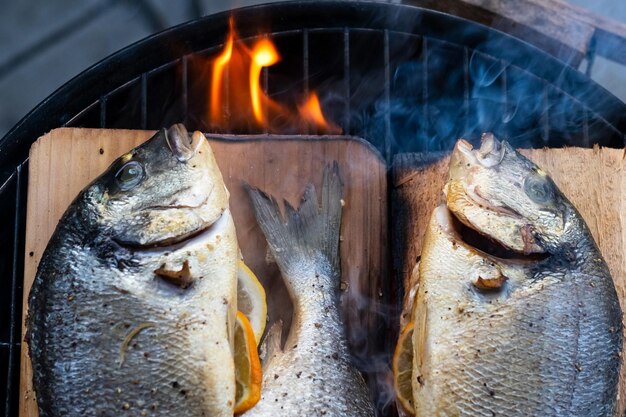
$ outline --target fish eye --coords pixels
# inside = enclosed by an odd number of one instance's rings
[[[126,191],[130,190],[136,186],[143,180],[144,176],[144,170],[142,166],[139,162],[135,161],[130,161],[121,167],[118,171],[115,176],[116,181],[121,190]]]
[[[534,202],[540,204],[547,203],[552,199],[553,195],[552,188],[550,183],[546,176],[542,176],[532,173],[527,176],[524,182],[524,188],[525,192],[530,198]]]

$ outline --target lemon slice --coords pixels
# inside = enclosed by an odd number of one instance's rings
[[[413,344],[412,339],[414,326],[413,322],[409,322],[401,333],[394,352],[393,361],[394,386],[397,399],[405,410],[413,416],[415,413],[413,403],[412,381],[413,359]]]
[[[259,400],[261,395],[262,372],[254,334],[250,323],[244,314],[238,310],[235,329],[234,346],[234,356],[236,383],[236,392],[234,413],[238,414],[246,411],[253,407]]]
[[[267,316],[267,308],[265,290],[253,272],[246,266],[244,262],[240,260],[238,267],[238,276],[237,309],[243,313],[248,319],[252,327],[256,344],[258,345],[265,329]]]

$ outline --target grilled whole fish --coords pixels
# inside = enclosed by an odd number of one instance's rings
[[[341,196],[342,188],[336,163],[332,169],[327,168],[324,174],[321,209],[319,208],[315,188],[311,185],[306,189],[299,210],[295,210],[286,203],[286,217],[284,221],[275,200],[254,188],[249,190],[258,222],[266,237],[271,251],[280,269],[294,306],[294,314],[284,350],[280,349],[280,333],[273,327],[268,336],[268,354],[264,366],[264,376],[261,401],[244,416],[374,416],[374,411],[368,395],[368,390],[360,373],[352,366],[339,305],[340,271],[338,248],[341,217]]]
[[[114,416],[126,412],[130,415],[171,416],[232,416],[235,393],[235,380],[232,343],[236,309],[236,270],[238,251],[233,221],[228,206],[228,194],[209,144],[200,132],[189,135],[183,125],[174,125],[113,162],[109,169],[82,191],[63,215],[44,253],[30,294],[27,335],[40,416]]]
[[[485,135],[480,149],[475,150],[464,139],[458,142],[452,154],[445,203],[434,211],[426,235],[419,267],[419,286],[413,312],[414,324],[413,396],[417,416],[610,416],[614,414],[622,343],[622,315],[612,278],[587,227],[578,212],[543,171],[504,142],[500,143],[491,135]],[[485,244],[472,230],[498,243]]]

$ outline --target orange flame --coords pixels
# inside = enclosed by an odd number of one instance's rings
[[[321,133],[340,133],[341,129],[325,119],[318,96],[315,92],[311,93],[302,104],[297,105],[297,109],[290,109],[268,97],[261,85],[261,77],[263,69],[279,62],[281,58],[273,43],[268,38],[262,38],[249,47],[239,40],[231,19],[230,32],[222,50],[211,62],[211,80],[209,106],[209,120],[212,128],[223,130],[239,130],[255,131],[262,130],[273,133],[297,132],[305,133],[311,130]],[[273,126],[272,121],[280,121],[280,126]]]
[[[260,79],[262,68],[273,65],[280,60],[280,58],[273,44],[268,39],[263,39],[256,43],[252,50],[252,63],[249,72],[249,82],[251,99],[251,103],[254,114],[256,120],[263,125],[267,125],[262,111],[262,107],[260,97],[263,93],[260,84]]]
[[[218,124],[222,114],[221,107],[221,87],[223,80],[224,71],[226,66],[231,59],[234,38],[232,29],[228,36],[224,49],[215,59],[211,82],[211,89],[212,93],[210,99],[210,119],[212,124]]]
[[[302,104],[297,107],[303,119],[313,125],[322,126],[327,126],[328,124],[325,119],[323,115],[318,96],[314,91],[306,101]]]

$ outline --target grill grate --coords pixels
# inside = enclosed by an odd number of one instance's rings
[[[398,152],[446,150],[459,135],[476,142],[481,132],[488,129],[519,146],[625,146],[626,106],[583,75],[526,44],[495,31],[451,16],[410,7],[386,4],[339,2],[294,2],[241,9],[234,14],[245,42],[269,34],[283,57],[283,62],[262,72],[263,86],[268,94],[279,101],[293,99],[293,92],[318,91],[329,117],[348,134],[365,137],[389,160]],[[100,63],[55,92],[0,141],[0,215],[7,220],[0,225],[0,235],[7,236],[0,244],[0,393],[0,416],[17,415],[21,337],[21,316],[28,148],[44,132],[59,126],[154,129],[183,120],[189,128],[207,130],[206,109],[208,78],[198,65],[201,60],[219,51],[228,28],[228,14],[220,14],[182,25],[132,46]],[[399,285],[388,279],[389,288],[383,288],[384,302],[401,299]],[[271,27],[272,31],[259,35],[260,26]]]
[[[327,30],[306,30],[273,33],[278,44],[288,39],[293,53],[293,38],[299,38],[302,75],[297,76],[304,95],[311,90],[311,63],[321,61],[311,49],[311,40],[317,37],[343,37],[343,48],[334,60],[343,60],[343,71],[339,70],[320,88],[335,95],[328,100],[331,108],[337,107],[333,100],[339,100],[339,110],[331,113],[346,133],[363,136],[374,144],[387,158],[400,151],[444,150],[460,135],[476,142],[481,131],[492,131],[519,146],[528,147],[601,144],[607,146],[621,146],[624,142],[624,134],[605,118],[582,103],[562,89],[506,61],[464,46],[425,37],[407,36],[385,29],[378,32],[362,28],[345,28],[341,31]],[[209,56],[220,48],[213,47],[197,54],[187,55],[163,66],[145,73],[99,98],[99,107],[95,103],[67,122],[65,126],[85,126],[156,129],[171,122],[186,120],[191,128],[209,129],[204,120],[206,83],[198,78],[202,73],[190,73],[189,61],[200,56]],[[354,66],[350,62],[355,60],[354,43],[371,45],[363,37],[375,44],[368,52],[368,61],[373,66],[363,73],[364,63]],[[273,81],[287,76],[272,67],[262,72],[263,88],[273,97]],[[392,57],[392,53],[407,42],[421,45],[415,56]],[[376,91],[367,91],[364,98],[359,86],[371,82],[376,83]],[[594,121],[595,138],[589,138],[589,118]],[[188,88],[200,91],[193,94],[193,103],[189,102]],[[421,85],[414,84],[416,78],[421,78]],[[95,114],[99,110],[99,121]]]

